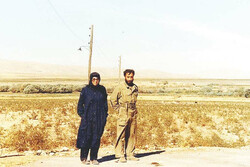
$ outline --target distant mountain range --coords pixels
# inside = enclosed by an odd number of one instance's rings
[[[87,67],[81,66],[56,65],[32,62],[26,62],[7,60],[0,59],[0,77],[3,78],[8,78],[37,77],[86,77],[87,75]],[[176,74],[173,74],[161,71],[153,70],[137,70],[136,73],[136,77],[139,78],[192,78],[192,76]],[[118,78],[118,68],[108,68],[98,67],[94,67],[93,66],[92,71],[96,71],[100,73],[103,78]]]

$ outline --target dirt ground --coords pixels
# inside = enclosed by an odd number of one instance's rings
[[[140,161],[129,161],[126,163],[119,163],[115,158],[113,152],[110,152],[102,148],[99,153],[99,158],[100,166],[106,167],[110,166],[117,167],[127,166],[146,167],[160,166],[173,167],[201,167],[223,167],[250,167],[250,148],[236,148],[238,149],[230,148],[211,148],[201,147],[199,148],[174,148],[162,150],[140,151],[137,153],[137,157],[140,158]],[[83,166],[79,159],[78,155],[79,151],[78,151],[75,156],[69,157],[51,157],[46,159],[42,159],[32,163],[21,166],[23,167],[59,167],[67,167],[71,166],[77,167]]]
[[[99,158],[100,166],[110,166],[114,167],[119,166],[128,166],[145,167],[150,166],[183,167],[187,166],[196,167],[226,167],[250,167],[250,146],[243,148],[209,148],[205,147],[195,148],[170,148],[159,150],[137,150],[137,156],[141,160],[138,162],[133,162],[129,161],[123,164],[117,163],[117,159],[115,159],[113,149],[109,147],[101,148],[99,154]],[[0,157],[0,167],[18,166],[25,167],[67,167],[69,166],[74,167],[83,166],[79,159],[79,150],[64,156],[56,154],[52,156],[46,155],[44,156],[28,155],[8,157]],[[153,96],[150,94],[141,94],[138,98],[138,100],[167,101],[169,103],[192,102],[198,103],[210,101],[217,102],[243,102],[249,104],[250,98],[234,97],[232,96],[228,97],[214,96],[216,97],[197,96],[185,95],[187,94],[179,95],[161,95]],[[79,97],[79,92],[70,94],[29,94],[5,92],[0,94],[0,100],[35,99],[72,99],[77,100]],[[218,88],[223,82],[225,89],[233,85],[236,88],[244,86],[249,88],[249,80],[245,81],[236,81],[225,80],[217,82],[219,83]],[[194,82],[197,85],[206,86],[211,83],[218,83],[213,80],[198,81],[186,80],[184,86],[186,84],[193,85]],[[182,81],[171,81],[170,79],[169,84],[171,89],[171,84],[176,88],[183,86]],[[16,81],[7,81],[5,82],[1,81],[2,84],[11,83],[16,83]],[[4,120],[6,121],[4,113],[0,119],[0,123]],[[64,79],[55,83],[64,83]],[[75,83],[80,84],[84,83],[77,80]],[[40,79],[35,83],[40,84]],[[145,86],[149,84],[149,82],[145,82]],[[73,83],[70,79],[69,84]],[[152,84],[158,85],[156,83],[152,82]],[[23,82],[23,79],[19,81]],[[52,81],[48,81],[50,84]]]

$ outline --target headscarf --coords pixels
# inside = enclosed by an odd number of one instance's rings
[[[93,89],[99,91],[105,96],[107,96],[106,91],[106,90],[103,86],[99,84],[101,80],[100,75],[100,74],[96,72],[92,72],[90,75],[89,85],[88,86]],[[94,86],[92,83],[92,79],[95,77],[96,77],[100,80],[99,81],[98,85]]]
[[[97,77],[99,80],[100,83],[101,77],[100,79],[100,74],[96,72],[92,72],[90,75],[89,86],[94,87],[95,87],[99,86],[99,84],[98,82],[98,85],[96,86],[94,86],[92,83],[92,79],[95,77]]]

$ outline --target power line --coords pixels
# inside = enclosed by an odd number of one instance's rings
[[[100,47],[99,47],[97,43],[96,46],[100,54],[101,55],[102,55],[107,58],[109,59],[110,58],[105,55],[107,54],[104,54],[104,53]]]
[[[99,47],[97,47],[95,51],[99,53],[96,54],[100,56],[98,57],[103,59],[99,59],[95,60],[98,62],[102,62],[103,66],[105,64],[110,64],[108,65],[112,64],[113,66],[114,59],[109,58],[111,57],[104,56],[106,55],[102,53]]]
[[[107,59],[107,62],[113,62],[114,60],[107,56],[108,55],[104,53],[103,50],[98,43],[100,42],[95,39],[96,43],[95,41],[95,45],[97,49],[97,50],[99,53],[99,55],[105,58],[106,61]]]
[[[49,3],[51,7],[54,11],[59,19],[61,20],[64,25],[77,39],[83,42],[83,41],[71,28],[60,15],[56,8],[55,7],[51,2],[52,1],[48,0],[48,4]]]

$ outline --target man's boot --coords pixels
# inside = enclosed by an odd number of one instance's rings
[[[137,158],[133,156],[129,156],[128,158],[127,156],[127,160],[134,161],[139,161],[139,158]]]
[[[92,159],[91,164],[95,165],[99,165],[99,162],[97,160],[93,160]]]
[[[120,157],[119,162],[124,163],[128,162],[127,161],[124,156],[122,157]]]

